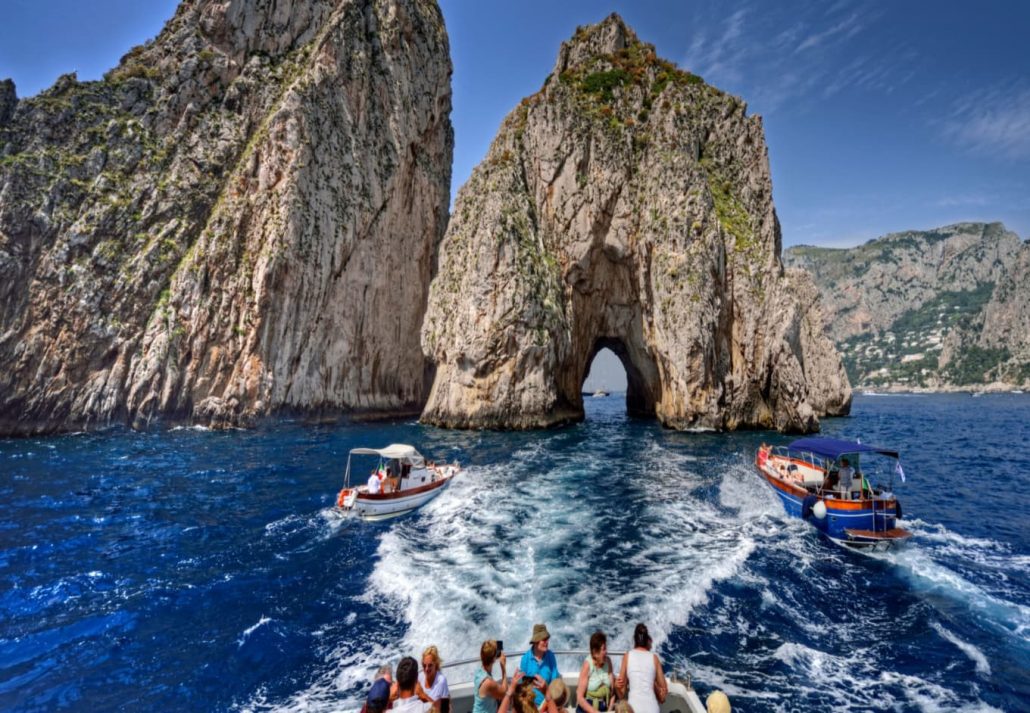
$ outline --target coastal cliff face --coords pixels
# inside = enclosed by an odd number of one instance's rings
[[[18,101],[11,82],[0,83],[0,435],[126,423],[139,426],[156,419],[234,426],[272,412],[324,413],[418,409],[426,398],[426,361],[418,344],[434,253],[446,225],[453,137],[449,118],[451,60],[441,12],[431,0],[185,0],[157,39],[133,50],[102,81],[81,83],[69,74],[37,97]]]
[[[1030,375],[1030,245],[999,223],[963,223],[925,231],[893,233],[848,250],[799,246],[784,251],[784,263],[809,271],[821,291],[827,330],[843,353],[850,380],[864,388],[929,389],[979,388],[989,384],[1001,389],[1029,383]]]
[[[583,418],[581,387],[592,359],[601,348],[610,347],[622,360],[628,376],[627,406],[631,412],[657,416],[664,424],[681,429],[763,427],[805,432],[818,428],[818,414],[848,412],[851,389],[831,342],[824,336],[815,292],[803,274],[785,275],[780,262],[780,231],[772,201],[768,160],[760,118],[746,115],[745,104],[662,60],[614,15],[597,25],[581,29],[562,46],[555,67],[538,93],[526,99],[506,118],[486,157],[459,192],[441,250],[422,333],[423,347],[437,367],[423,421],[454,427],[532,428]]]

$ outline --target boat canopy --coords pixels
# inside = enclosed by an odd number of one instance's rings
[[[350,451],[350,455],[377,455],[383,458],[402,460],[415,465],[419,465],[423,464],[424,460],[417,450],[412,446],[404,444],[391,444],[383,449],[363,448],[355,448]]]
[[[828,438],[803,438],[790,443],[788,448],[795,450],[806,451],[834,460],[843,455],[859,453],[876,453],[899,459],[899,455],[897,451],[851,441]]]

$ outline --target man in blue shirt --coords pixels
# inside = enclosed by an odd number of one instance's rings
[[[525,653],[520,662],[519,668],[527,678],[535,678],[534,683],[536,704],[539,708],[545,700],[544,692],[550,682],[560,677],[556,659],[553,653],[549,651],[549,641],[550,635],[545,624],[535,624],[530,642],[531,646]]]

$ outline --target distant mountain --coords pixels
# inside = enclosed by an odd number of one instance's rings
[[[783,264],[810,271],[820,290],[827,331],[842,352],[849,378],[855,388],[944,389],[979,387],[994,383],[1016,386],[1030,384],[1030,245],[999,223],[962,223],[931,230],[893,233],[847,250],[796,245],[784,251]]]

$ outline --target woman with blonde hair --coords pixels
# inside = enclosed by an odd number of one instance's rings
[[[538,707],[536,701],[536,691],[534,679],[519,671],[511,680],[509,687],[503,698],[497,713],[562,713],[565,709],[569,694],[568,688],[561,678],[555,679],[546,687],[544,704]]]
[[[418,679],[417,694],[424,702],[435,703],[442,699],[450,699],[448,683],[441,670],[442,661],[436,646],[432,644],[422,652],[422,670]]]
[[[506,668],[506,658],[503,651],[499,651],[496,640],[487,640],[482,644],[480,656],[482,666],[476,670],[473,680],[473,704],[472,713],[497,713],[498,702],[504,698],[507,685]],[[496,681],[492,676],[492,669],[495,661],[499,661],[501,674],[500,679]]]

